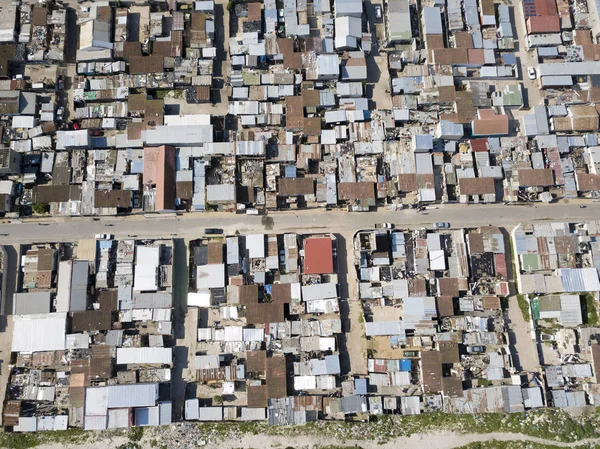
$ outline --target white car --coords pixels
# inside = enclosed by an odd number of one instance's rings
[[[381,6],[379,5],[375,5],[374,8],[375,15],[376,19],[381,19],[382,17],[382,13]]]
[[[531,67],[530,66],[527,70],[528,76],[530,80],[534,80],[537,78],[537,74],[535,68]]]
[[[95,234],[95,239],[104,240],[109,240],[113,239],[113,235],[111,234]]]

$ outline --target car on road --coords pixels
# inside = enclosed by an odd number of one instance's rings
[[[467,346],[466,351],[467,349],[467,353],[472,354],[480,354],[485,352],[485,346],[481,346],[480,345],[476,346]]]
[[[376,19],[381,19],[382,17],[382,13],[381,6],[379,5],[375,5],[374,8],[375,15]]]
[[[440,229],[446,229],[450,228],[450,223],[446,222],[436,222],[434,225],[435,228]]]
[[[205,234],[210,235],[219,234],[223,234],[223,230],[219,228],[205,228]]]
[[[379,228],[388,229],[394,229],[394,225],[391,223],[376,223],[375,226],[376,229],[381,229]]]
[[[109,240],[113,239],[113,235],[112,234],[100,233],[101,234],[96,234],[94,235],[95,239],[104,240]]]
[[[535,80],[537,77],[536,69],[532,67],[529,67],[527,70],[528,76],[530,80]]]

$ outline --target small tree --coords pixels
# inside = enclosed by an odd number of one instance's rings
[[[223,402],[223,397],[220,395],[215,395],[213,398],[213,403],[216,404],[222,404]]]
[[[33,212],[40,215],[49,213],[50,207],[49,209],[49,205],[43,204],[34,204],[32,207]]]

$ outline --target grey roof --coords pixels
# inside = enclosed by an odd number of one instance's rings
[[[362,396],[348,396],[340,399],[340,409],[344,414],[348,414],[366,412],[368,410],[366,397]]]
[[[529,388],[522,388],[523,401],[525,408],[533,408],[540,407],[544,406],[541,391],[539,387],[531,387]]]
[[[134,292],[133,299],[133,309],[152,308],[170,308],[172,305],[172,296],[170,292],[150,292],[148,293]]]
[[[440,8],[436,7],[423,7],[422,10],[424,26],[424,30],[425,34],[442,34],[443,30],[441,18],[441,12]]]
[[[387,23],[388,39],[391,43],[398,42],[409,41],[412,37],[411,20],[408,0],[391,0],[387,1],[388,13]]]
[[[107,387],[108,389],[108,408],[137,407],[154,406],[158,397],[158,383],[149,383],[147,384],[111,385]]]
[[[15,293],[13,299],[13,315],[21,315],[34,314],[49,313],[51,309],[51,304],[52,296],[51,292],[30,292],[28,293]]]
[[[538,65],[538,75],[541,76],[564,75],[574,76],[583,75],[600,75],[600,61],[587,61],[583,62],[568,62],[546,63],[542,63]]]

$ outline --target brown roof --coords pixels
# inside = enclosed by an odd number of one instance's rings
[[[542,16],[532,16],[527,18],[527,29],[529,34],[533,34],[556,33],[560,32],[560,20],[559,16],[555,15],[552,16],[546,15]]]
[[[107,378],[111,377],[112,359],[110,346],[102,345],[92,345],[91,348],[92,355],[90,363],[90,378]]]
[[[590,131],[597,130],[599,126],[599,119],[598,114],[594,106],[586,105],[573,105],[569,107],[569,115],[572,116],[572,127],[573,131]]]
[[[289,130],[299,130],[303,129],[304,124],[303,101],[301,96],[297,96],[289,97],[285,98],[286,127]]]
[[[451,341],[441,341],[438,343],[441,356],[441,364],[449,364],[460,363],[460,359],[458,347],[458,343]]]
[[[128,112],[144,112],[146,107],[146,94],[137,94],[131,93],[133,94],[129,94],[127,101],[128,105]]]
[[[320,136],[321,132],[321,127],[322,123],[320,117],[312,117],[308,118],[304,118],[304,126],[303,124],[304,131],[304,135],[309,136]]]
[[[445,48],[444,36],[442,35],[434,35],[428,34],[430,35],[425,35],[425,44],[427,49],[430,50],[437,49],[441,49]]]
[[[261,10],[262,12],[262,3],[255,2],[253,3],[248,3],[248,21],[261,21],[262,19]]]
[[[105,311],[109,311],[118,310],[118,290],[101,290],[98,295],[99,296],[100,310]]]
[[[72,314],[72,332],[97,331],[110,330],[112,325],[112,312],[101,310],[97,311],[91,310],[92,311],[74,312]]]
[[[122,43],[123,47],[122,56],[125,61],[130,62],[130,58],[135,57],[142,57],[142,48],[140,42],[127,41]]]
[[[43,248],[38,251],[38,255],[37,270],[40,271],[51,271],[54,267],[54,261],[55,253],[54,249],[50,248]]]
[[[278,196],[285,196],[311,195],[315,193],[314,180],[313,178],[278,178]]]
[[[129,122],[127,126],[127,136],[128,140],[136,140],[141,139],[142,132],[145,128],[145,126],[144,122],[140,121],[141,122]]]
[[[164,63],[164,57],[160,55],[151,55],[149,56],[133,56],[129,58],[129,73],[133,75],[139,74],[156,73],[162,73],[164,69],[163,65]]]
[[[181,57],[183,48],[183,31],[179,30],[171,30],[171,51],[170,55],[173,57]]]
[[[284,356],[275,356],[266,359],[267,365],[267,369],[266,376],[267,380],[268,398],[280,398],[288,396],[287,394],[286,360]]]
[[[486,297],[482,297],[482,306],[484,310],[500,310],[501,308],[500,298],[499,298],[495,296],[484,296]]]
[[[366,202],[372,203],[371,205],[375,206],[375,183],[371,182],[340,182],[338,185],[338,193],[341,200],[352,200],[357,199]]]
[[[16,48],[16,44],[4,44],[0,46],[0,77],[9,77],[9,67],[11,62],[15,58]]]
[[[486,138],[478,138],[474,139],[470,139],[469,141],[471,148],[473,152],[483,152],[487,151],[487,147],[488,139]]]
[[[455,102],[456,98],[456,91],[454,87],[455,86],[439,86],[438,89],[438,95],[439,93],[438,101],[441,102],[447,103],[451,103]]]
[[[439,296],[435,298],[439,317],[448,317],[454,315],[454,302],[453,297],[449,296]]]
[[[417,176],[413,172],[408,174],[398,174],[398,189],[403,192],[409,192],[417,190]]]
[[[518,174],[519,186],[550,186],[554,185],[554,178],[552,169],[519,169]]]
[[[473,48],[473,41],[471,33],[467,32],[458,32],[454,34],[455,38],[455,46],[458,48],[466,48],[468,49]]]
[[[494,0],[480,0],[480,3],[481,13],[485,15],[495,15],[494,2]]]
[[[223,243],[216,241],[218,242],[209,242],[207,246],[208,246],[208,264],[223,264]]]
[[[246,371],[253,373],[265,373],[267,360],[266,355],[266,351],[246,351]]]
[[[488,177],[483,178],[459,178],[459,189],[461,195],[472,195],[495,194],[495,182],[494,178]]]
[[[483,49],[468,49],[468,60],[469,64],[474,65],[481,65],[485,64],[485,53]]]
[[[583,192],[587,191],[591,191],[600,190],[600,175],[596,174],[592,174],[584,173],[577,172],[576,174],[578,190]]]
[[[459,287],[457,278],[437,278],[438,286],[438,295],[443,296],[459,297]]]
[[[264,324],[282,322],[284,321],[284,305],[281,303],[257,303],[253,304],[246,305],[246,320],[248,324]]]
[[[593,364],[593,371],[595,375],[596,379],[596,381],[600,380],[600,344],[592,344],[590,349],[591,349],[592,360]]]
[[[144,185],[149,183],[156,186],[156,192],[155,207],[157,211],[174,209],[175,195],[175,148],[167,145],[163,145],[159,147],[146,147],[144,150],[144,166],[143,181]]]
[[[196,101],[201,102],[210,102],[211,96],[211,87],[207,85],[203,85],[205,86],[195,86]]]
[[[426,283],[425,279],[419,279],[416,278],[412,279],[408,279],[408,286],[409,296],[416,297],[427,296],[427,290]]]
[[[279,284],[272,284],[272,291],[271,293],[273,303],[291,303],[291,284],[285,283],[281,283]]]
[[[302,70],[302,60],[301,53],[294,52],[294,41],[291,39],[277,38],[277,45],[279,49],[279,53],[283,55],[284,65],[287,68],[297,70]]]
[[[557,254],[571,254],[575,252],[575,245],[572,236],[555,236],[554,239],[554,243]]]
[[[152,48],[152,55],[159,55],[163,57],[170,57],[171,55],[171,42],[169,41],[153,41]]]
[[[445,65],[453,65],[466,64],[469,62],[468,53],[468,49],[464,48],[445,48],[443,49],[435,49],[431,51],[434,64]]]
[[[180,181],[176,183],[176,197],[182,199],[191,199],[193,196],[193,181]]]
[[[268,396],[267,385],[261,385],[257,386],[247,386],[247,403],[248,407],[255,408],[263,408],[267,407],[268,403]]]
[[[442,391],[442,377],[441,354],[437,351],[424,351],[421,353],[422,363],[423,387],[424,393],[437,393]]]
[[[476,254],[483,253],[484,249],[483,234],[474,231],[468,233],[468,237],[469,251],[472,254]]]
[[[46,27],[47,23],[47,17],[48,11],[46,6],[39,6],[37,5],[33,7],[31,18],[31,25],[36,26]]]
[[[96,190],[94,197],[94,206],[98,208],[127,208],[131,207],[132,203],[132,192],[128,190],[118,190],[102,191]]]
[[[442,379],[443,391],[446,396],[462,396],[463,392],[462,381],[460,377],[445,377]]]
[[[319,90],[313,89],[302,89],[302,98],[304,107],[318,107],[320,104],[320,94]]]
[[[472,132],[474,136],[499,135],[506,135],[509,131],[509,121],[508,116],[501,114],[495,114],[492,109],[479,109],[477,112],[479,117],[472,122]]]
[[[254,284],[249,285],[242,285],[238,287],[239,303],[240,305],[244,305],[257,304],[258,302],[258,285]]]
[[[457,123],[467,124],[471,122],[476,115],[476,109],[473,103],[473,93],[469,91],[456,91],[456,101]],[[451,117],[447,119],[452,121]]]
[[[81,185],[40,185],[34,187],[34,203],[48,204],[52,202],[66,202],[70,200],[81,200]]]

